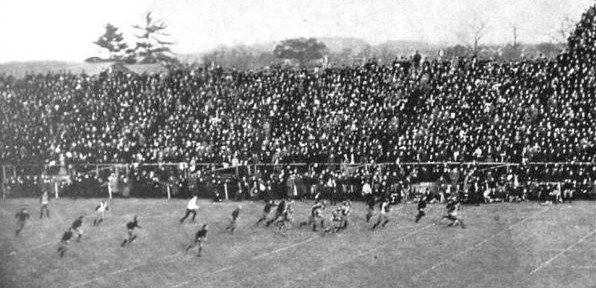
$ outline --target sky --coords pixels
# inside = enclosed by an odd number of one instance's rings
[[[176,42],[172,49],[177,53],[195,53],[225,45],[251,44],[275,41],[297,37],[350,37],[361,38],[374,45],[389,40],[423,41],[435,44],[461,44],[467,40],[460,35],[470,35],[466,31],[474,21],[486,21],[488,33],[482,42],[494,44],[512,42],[512,25],[519,27],[518,39],[525,43],[550,42],[565,16],[576,21],[588,7],[594,4],[593,0],[248,0],[0,0],[0,62],[43,60],[82,61],[91,56],[102,56],[100,49],[92,43],[103,33],[105,24],[109,22],[117,26],[132,43],[134,39],[132,25],[143,23],[145,14],[151,10],[154,16],[168,24],[169,40]]]

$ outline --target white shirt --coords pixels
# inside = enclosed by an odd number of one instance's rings
[[[388,204],[387,202],[383,202],[381,206],[381,214],[386,214],[386,208]]]
[[[199,206],[197,204],[197,198],[196,196],[194,197],[190,200],[189,201],[187,205],[187,209],[191,210],[195,210],[199,209]]]
[[[105,212],[107,207],[107,203],[103,202],[101,202],[97,209],[98,212]]]
[[[372,191],[371,187],[369,183],[365,183],[363,186],[362,191],[363,194],[371,194],[372,192]]]

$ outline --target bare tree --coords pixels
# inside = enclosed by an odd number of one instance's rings
[[[512,26],[513,36],[513,53],[515,58],[516,58],[521,54],[519,50],[518,34],[519,30],[517,23],[512,23],[511,26]]]
[[[475,55],[479,54],[478,53],[478,47],[480,42],[488,33],[488,28],[487,23],[479,18],[476,18],[472,23],[470,27],[471,27],[473,35],[473,50]]]
[[[456,35],[472,50],[474,55],[478,55],[479,46],[482,40],[489,32],[488,30],[489,28],[487,21],[479,17],[475,17],[468,23],[464,29]]]
[[[570,16],[566,15],[567,16],[562,17],[558,27],[554,32],[549,35],[554,43],[565,43],[569,37],[570,37],[574,30],[576,22]]]

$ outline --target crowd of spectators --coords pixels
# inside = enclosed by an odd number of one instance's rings
[[[69,166],[84,163],[161,163],[165,162],[214,163],[229,166],[269,163],[280,164],[289,163],[366,164],[384,163],[400,168],[376,170],[358,182],[377,177],[379,185],[392,186],[383,177],[405,182],[419,173],[436,182],[442,175],[424,170],[452,170],[440,166],[403,168],[400,163],[441,162],[496,162],[520,164],[526,172],[552,179],[561,166],[531,166],[536,162],[569,162],[561,174],[585,175],[590,183],[596,178],[594,166],[573,165],[573,163],[596,163],[596,37],[595,8],[591,7],[584,14],[568,42],[568,47],[555,59],[524,59],[512,62],[498,62],[476,59],[437,59],[397,60],[391,65],[378,65],[374,60],[360,66],[322,69],[318,71],[306,69],[266,69],[258,71],[239,71],[214,67],[180,69],[163,75],[139,75],[122,72],[107,72],[92,76],[66,73],[28,76],[22,79],[0,75],[0,162],[6,164],[38,163],[51,164],[62,158]],[[296,174],[306,179],[309,172],[286,168],[272,170],[251,183],[285,182]],[[321,170],[322,164],[312,181],[316,182],[342,178],[344,174],[332,169]],[[173,175],[166,173],[156,177],[152,172],[142,176],[159,184]]]

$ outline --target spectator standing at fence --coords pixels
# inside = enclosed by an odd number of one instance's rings
[[[417,49],[416,51],[412,58],[413,65],[416,71],[418,71],[419,70],[422,58]]]
[[[192,222],[194,222],[199,208],[198,203],[198,198],[195,194],[188,202],[186,208],[185,215],[181,218],[180,223],[183,223],[186,218],[192,214]]]
[[[40,219],[42,219],[45,211],[46,217],[49,218],[50,218],[49,204],[49,196],[47,191],[44,191],[41,196],[40,199],[40,206],[41,204],[40,211]]]
[[[327,196],[330,200],[332,206],[335,206],[337,203],[337,184],[335,180],[333,175],[330,175],[328,179],[326,184]]]
[[[362,187],[362,195],[365,201],[369,200],[368,199],[373,197],[372,194],[372,190],[371,185],[367,182],[369,181],[364,181],[364,183]]]

